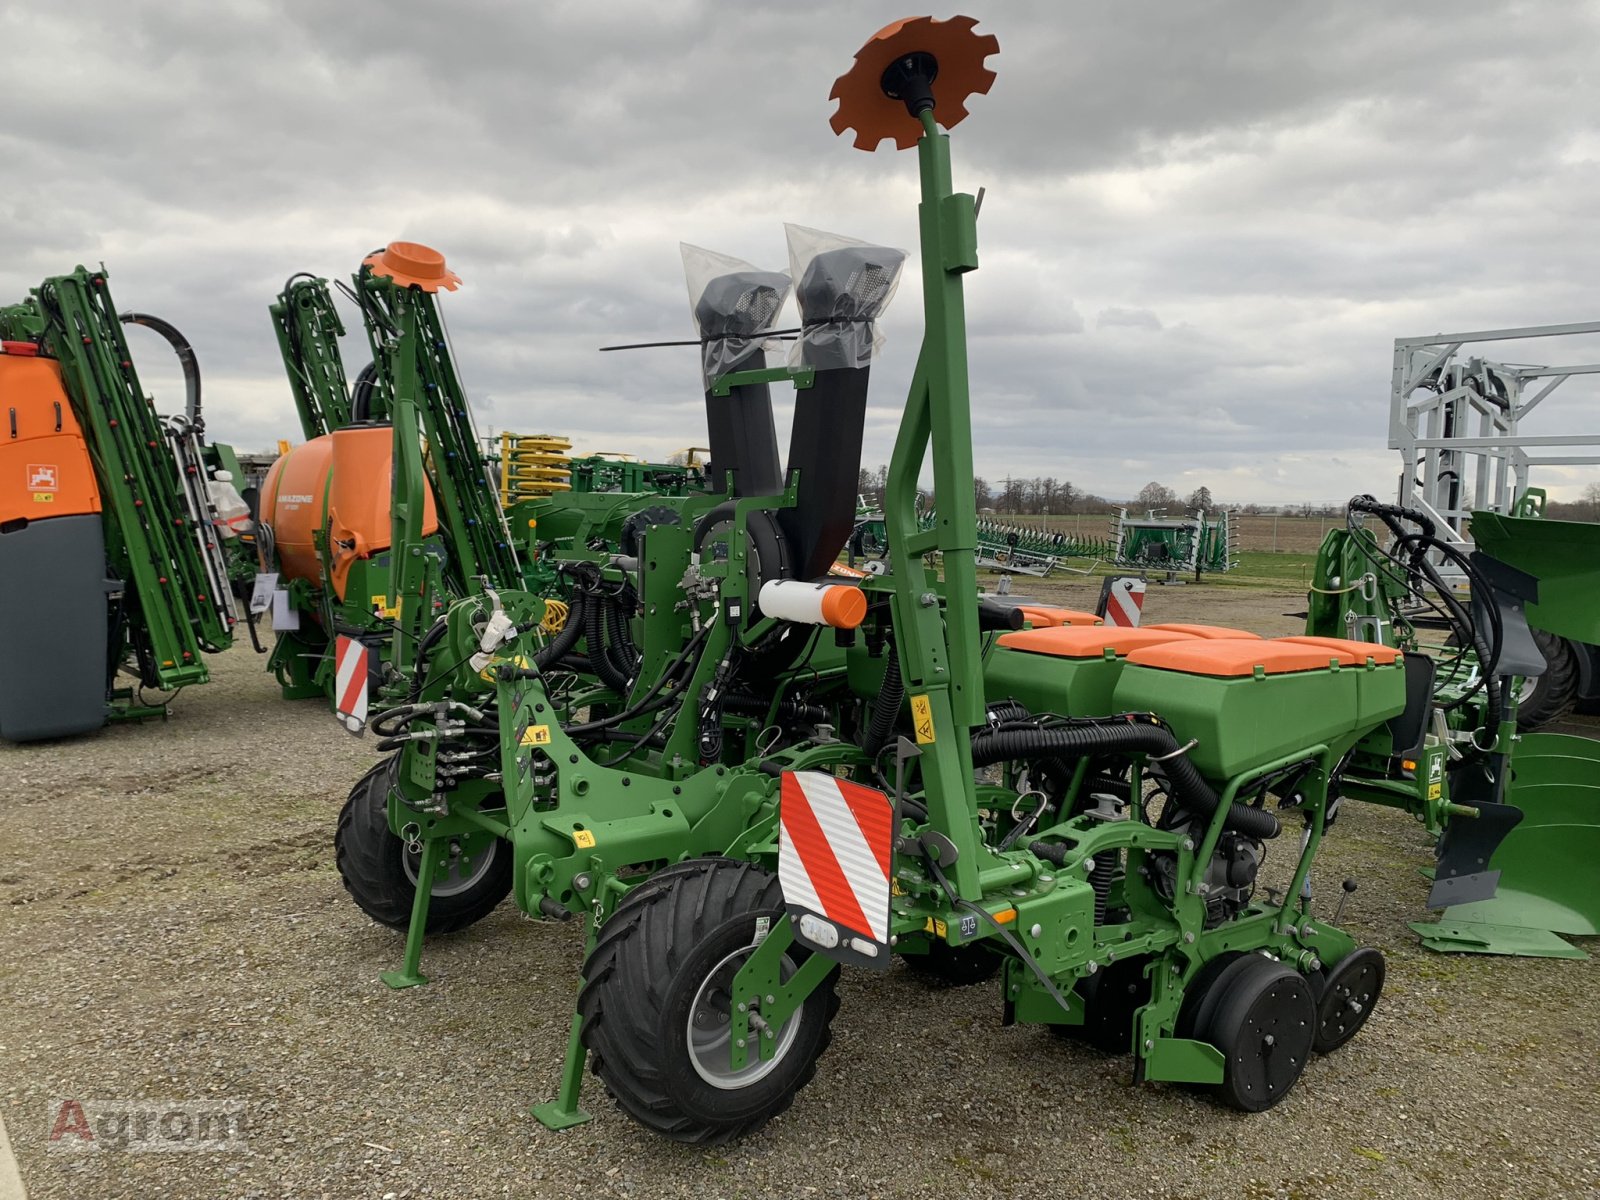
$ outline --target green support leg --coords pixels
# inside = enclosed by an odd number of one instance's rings
[[[398,971],[387,971],[380,974],[381,980],[393,990],[417,986],[427,982],[427,977],[420,973],[420,958],[434,879],[443,847],[443,839],[434,838],[424,841],[411,919],[409,925],[403,967]]]
[[[591,1115],[579,1106],[586,1052],[581,1043],[581,1015],[575,1011],[572,1017],[567,1051],[564,1064],[560,1089],[556,1100],[534,1106],[532,1110],[534,1116],[549,1129],[559,1131],[585,1123],[592,1119]]]
[[[581,1016],[575,1008],[571,1021],[569,1039],[558,1096],[556,1100],[534,1106],[531,1113],[547,1128],[558,1131],[580,1125],[592,1119],[592,1115],[579,1107],[586,1053],[581,1041]],[[597,921],[592,917],[586,917],[586,931],[585,958],[593,948],[597,933]]]

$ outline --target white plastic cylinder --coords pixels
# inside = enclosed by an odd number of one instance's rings
[[[776,579],[763,585],[759,594],[760,609],[764,615],[798,623],[829,626],[840,629],[856,629],[865,617],[868,608],[865,594],[857,586]]]

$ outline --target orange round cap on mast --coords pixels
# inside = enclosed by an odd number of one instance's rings
[[[374,274],[387,277],[404,286],[414,286],[431,293],[444,289],[454,291],[461,283],[460,277],[447,268],[445,258],[440,252],[419,243],[396,241],[390,243],[387,248],[364,259],[363,265],[370,266]]]
[[[901,94],[895,86],[896,67],[904,60],[917,59],[916,67],[929,81],[934,119],[947,130],[968,116],[965,101],[970,95],[987,93],[997,76],[983,65],[986,57],[1000,50],[996,36],[975,34],[976,18],[956,16],[944,21],[926,17],[905,18],[881,29],[856,53],[853,67],[836,80],[829,98],[840,102],[829,123],[837,135],[853,127],[856,148],[873,152],[884,138],[892,138],[900,151],[915,146],[924,133],[920,118],[912,113],[912,97]]]

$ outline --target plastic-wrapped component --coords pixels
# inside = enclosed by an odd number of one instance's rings
[[[232,473],[225,470],[217,470],[207,484],[208,495],[215,512],[214,524],[223,538],[230,539],[251,531],[252,524],[249,507],[232,482]]]
[[[869,366],[882,342],[875,325],[895,295],[906,257],[905,252],[787,223],[786,227],[792,277],[798,281],[795,295],[801,311],[803,332],[788,358],[791,366],[807,366],[819,370]]]
[[[693,318],[702,340],[702,369],[707,388],[720,376],[736,369],[752,369],[765,365],[759,358],[764,332],[772,329],[786,301],[791,279],[781,272],[764,271],[745,261],[687,244],[680,244]]]

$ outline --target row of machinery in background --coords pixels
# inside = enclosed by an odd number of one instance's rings
[[[496,441],[501,504],[508,508],[523,501],[543,499],[565,491],[682,494],[706,489],[704,464],[695,457],[703,452],[693,447],[683,452],[684,462],[650,463],[624,453],[601,453],[572,457],[570,439],[547,434],[524,435],[503,432]]]
[[[1199,511],[1188,517],[1170,518],[1156,511],[1134,518],[1120,509],[1105,538],[1086,537],[1078,531],[982,512],[976,518],[976,567],[1009,576],[1018,575],[1047,578],[1058,570],[1087,575],[1103,564],[1162,574],[1167,582],[1176,582],[1179,575],[1224,574],[1237,565],[1235,534],[1228,510]],[[858,503],[857,523],[846,548],[850,562],[882,556],[886,548],[884,515]],[[919,528],[925,531],[937,525],[937,510],[919,507]],[[1073,559],[1090,560],[1087,566],[1072,566]]]

